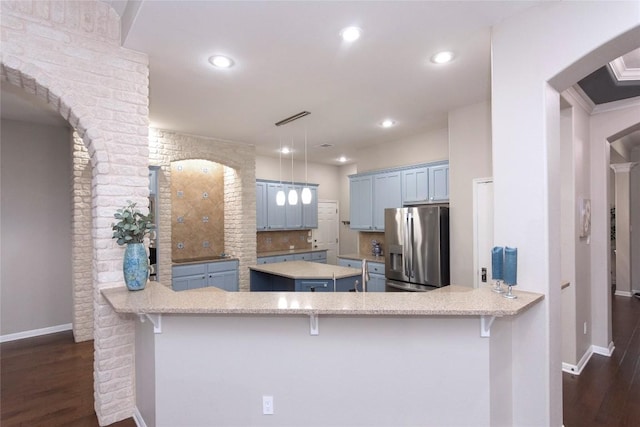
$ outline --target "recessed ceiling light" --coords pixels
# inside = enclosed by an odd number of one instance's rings
[[[287,147],[282,147],[281,152],[283,154],[289,154],[290,152],[289,148]]]
[[[397,123],[394,120],[390,119],[385,119],[379,124],[384,128],[388,128],[393,126]]]
[[[454,53],[450,51],[443,51],[435,54],[431,57],[431,61],[438,64],[446,63],[451,61],[454,57]]]
[[[343,163],[347,161],[347,158],[345,156],[341,156],[338,160],[339,162]]]
[[[348,42],[352,42],[358,39],[361,35],[362,31],[361,29],[357,27],[351,26],[352,27],[347,27],[343,29],[340,33],[341,36],[344,41]]]
[[[217,68],[225,69],[230,68],[234,65],[234,61],[230,58],[225,56],[220,55],[216,55],[209,58],[209,62],[214,66]]]

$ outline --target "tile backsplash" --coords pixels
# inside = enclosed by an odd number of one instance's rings
[[[359,253],[364,254],[372,254],[372,241],[375,240],[380,243],[383,253],[383,255],[386,251],[385,236],[383,232],[379,233],[375,232],[359,232]]]
[[[307,242],[309,230],[293,230],[289,231],[279,231],[257,232],[257,253],[285,250],[289,250],[292,245],[295,249],[311,249],[313,245],[309,242]]]
[[[182,261],[220,255],[225,250],[224,233],[224,174],[223,165],[214,162],[203,160],[186,160],[171,162],[172,224],[172,261]]]

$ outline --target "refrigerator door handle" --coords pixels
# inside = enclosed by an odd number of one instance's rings
[[[408,213],[406,217],[405,228],[405,239],[404,243],[405,263],[405,276],[409,278],[413,277],[413,246],[412,242],[413,234],[413,220],[412,215]]]
[[[415,278],[414,265],[414,220],[413,216],[411,216],[410,221],[410,241],[409,239],[410,245],[410,278]]]

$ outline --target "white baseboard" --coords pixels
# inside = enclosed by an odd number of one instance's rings
[[[615,347],[613,342],[611,342],[607,348],[593,345],[590,346],[580,360],[577,365],[573,365],[568,363],[562,362],[562,370],[565,372],[576,375],[579,375],[587,364],[594,353],[597,354],[609,357],[613,354]]]
[[[616,290],[615,293],[616,296],[628,297],[632,297],[633,295],[633,293],[628,291],[624,291]]]
[[[65,324],[44,328],[27,331],[4,335],[0,335],[0,343],[18,340],[28,338],[44,335],[65,331],[72,330],[72,323],[67,323],[69,324]]]
[[[133,417],[134,421],[138,427],[147,427],[147,426],[142,416],[137,407],[134,407],[134,412]]]
[[[582,371],[590,359],[593,354],[592,346],[587,349],[587,350],[583,355],[576,365],[569,364],[564,362],[562,364],[562,370],[565,372],[577,375],[579,375]]]
[[[593,353],[609,357],[611,357],[615,349],[614,343],[610,342],[607,348],[593,345],[591,346]]]

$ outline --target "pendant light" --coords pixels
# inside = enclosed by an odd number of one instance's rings
[[[280,133],[281,132],[278,132],[279,136],[279,143],[280,147],[279,152],[279,158],[280,166],[279,170],[280,180],[280,184],[279,189],[276,194],[276,205],[279,206],[284,206],[285,204],[285,194],[283,189],[282,180],[282,139]]]
[[[311,203],[312,199],[312,194],[310,189],[308,186],[308,177],[307,154],[307,128],[305,125],[305,138],[304,142],[305,146],[305,185],[301,193],[301,198],[302,204],[307,205]]]
[[[291,184],[291,188],[288,195],[288,201],[290,205],[296,205],[298,201],[298,195],[296,190],[295,190],[293,178],[293,140],[292,138],[291,157],[291,162],[292,166],[291,171],[292,175]],[[279,127],[304,117],[311,113],[307,111],[303,111],[299,113],[284,119],[280,121],[275,123],[276,127]],[[282,194],[280,197],[280,190],[276,196],[276,203],[280,206],[284,205],[284,193],[282,190]],[[305,128],[305,176],[306,174],[306,126]],[[280,140],[280,168],[281,166],[281,162],[282,146]]]
[[[291,145],[291,187],[288,194],[288,201],[290,205],[297,205],[298,201],[298,195],[296,190],[295,190],[293,178],[293,174],[294,158],[293,160],[294,152],[294,143],[292,138]]]

